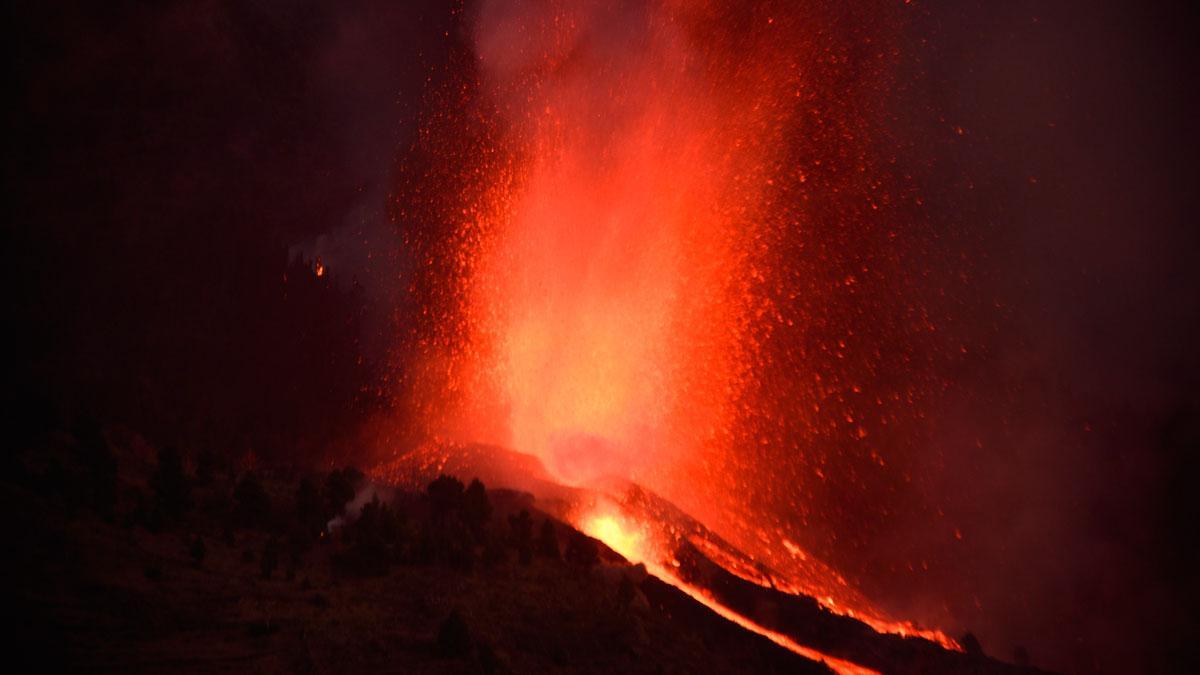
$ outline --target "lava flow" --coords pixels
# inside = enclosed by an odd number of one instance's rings
[[[727,620],[746,629],[764,636],[781,646],[814,661],[823,662],[840,675],[878,675],[878,671],[841,659],[836,658],[800,644],[786,635],[762,626],[727,607],[705,590],[683,580],[669,567],[658,562],[663,552],[650,541],[643,525],[636,523],[624,522],[621,516],[602,512],[584,517],[578,521],[581,530],[600,540],[630,561],[644,564],[648,572],[674,586]]]
[[[785,634],[767,628],[729,608],[706,590],[682,578],[674,569],[679,563],[673,559],[669,544],[660,539],[664,533],[654,533],[645,521],[625,516],[615,504],[597,509],[588,509],[574,515],[572,519],[582,531],[599,540],[630,561],[643,564],[649,573],[674,586],[727,620],[753,632],[760,634],[783,647],[812,660],[822,662],[841,675],[878,675],[877,671],[843,659],[839,659],[799,643]]]
[[[748,580],[817,599],[825,608],[862,620],[878,630],[926,637],[953,647],[946,635],[894,619],[820,558],[835,552],[885,525],[896,486],[908,481],[905,459],[919,438],[923,403],[943,388],[929,354],[941,354],[932,311],[906,267],[924,242],[916,193],[897,172],[881,122],[905,9],[900,3],[880,3],[869,11],[817,4],[801,11],[732,2],[511,2],[495,0],[462,15],[465,41],[435,98],[414,155],[429,159],[404,166],[396,210],[417,263],[411,290],[423,316],[404,343],[403,400],[419,436],[508,447],[532,454],[563,485],[590,485],[612,476],[646,486],[671,500],[749,557],[723,563]],[[677,583],[643,525],[625,525],[612,514],[583,514],[574,524]],[[765,579],[754,560],[774,570]]]

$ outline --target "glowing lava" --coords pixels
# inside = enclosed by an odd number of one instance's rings
[[[644,564],[648,572],[675,587],[729,621],[746,629],[764,636],[781,646],[809,659],[825,663],[836,672],[842,675],[878,675],[877,671],[826,654],[798,643],[787,636],[769,629],[726,607],[704,590],[682,580],[672,569],[661,543],[650,539],[644,525],[632,523],[617,511],[606,509],[599,509],[577,518],[580,530],[601,541],[631,562]]]
[[[892,619],[810,551],[815,543],[841,553],[894,513],[886,501],[906,482],[905,455],[921,438],[922,403],[943,385],[920,361],[941,352],[932,315],[912,281],[906,250],[920,245],[919,197],[899,176],[879,124],[904,10],[900,2],[860,12],[837,2],[784,13],[736,2],[512,2],[485,1],[471,14],[469,54],[437,100],[416,152],[433,158],[398,199],[398,217],[408,223],[447,222],[447,233],[411,226],[405,237],[418,264],[411,292],[422,313],[404,345],[403,398],[417,436],[508,447],[537,456],[556,480],[585,486],[609,475],[635,481],[665,496],[745,553],[777,570],[778,578],[760,579],[744,564],[746,578],[817,598],[825,606],[894,633],[921,634],[953,647],[944,635]],[[627,556],[664,568],[645,532],[609,513],[575,523]]]
[[[678,588],[694,599],[708,607],[724,618],[746,629],[764,636],[783,647],[812,660],[823,662],[840,675],[879,675],[878,671],[841,659],[834,658],[819,651],[803,646],[784,635],[766,628],[725,607],[702,590],[684,582],[666,569],[655,566],[646,566],[649,571],[665,581]]]
[[[636,562],[643,562],[650,558],[642,549],[646,544],[644,532],[635,529],[629,528],[620,521],[618,517],[610,514],[588,516],[580,525],[580,530],[603,542],[615,551],[631,561]]]

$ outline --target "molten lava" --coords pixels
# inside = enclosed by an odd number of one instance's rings
[[[644,564],[651,574],[671,584],[724,618],[746,629],[764,636],[776,643],[811,660],[824,662],[840,675],[878,675],[877,671],[826,654],[798,643],[784,634],[766,628],[728,608],[706,591],[682,579],[672,568],[669,551],[662,543],[650,537],[644,524],[629,521],[619,510],[609,506],[582,516],[576,516],[575,520],[582,531],[601,541],[632,562]]]
[[[636,527],[623,522],[619,516],[611,514],[599,514],[588,517],[578,523],[581,531],[603,542],[615,551],[633,562],[642,562],[651,557],[644,552],[644,548],[647,544],[644,533]]]
[[[471,18],[467,54],[436,99],[418,149],[432,158],[398,202],[399,219],[452,223],[448,233],[412,229],[405,235],[419,262],[411,289],[423,315],[404,351],[404,402],[425,437],[494,444],[533,454],[564,485],[593,485],[610,475],[640,483],[669,498],[752,558],[726,564],[750,581],[812,596],[831,610],[859,618],[880,630],[925,636],[951,646],[945,635],[893,619],[818,558],[879,530],[895,512],[886,500],[911,480],[906,460],[921,437],[922,403],[945,389],[932,363],[949,349],[937,339],[936,312],[907,268],[925,242],[918,195],[897,166],[882,119],[905,8],[896,2],[860,12],[834,4],[787,12],[735,2],[516,2],[484,1]],[[674,580],[655,533],[610,509],[576,516],[574,523],[621,553]],[[768,579],[754,572],[754,559],[776,570]]]

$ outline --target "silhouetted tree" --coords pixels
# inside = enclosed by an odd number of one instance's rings
[[[198,566],[202,564],[206,556],[207,548],[202,537],[196,536],[191,545],[189,552],[195,564]]]
[[[442,519],[450,512],[460,510],[463,502],[464,486],[457,478],[443,474],[429,484],[426,491],[434,519]]]
[[[469,628],[458,609],[454,609],[439,627],[437,641],[438,648],[441,654],[446,657],[462,657],[468,655],[472,646],[472,640]]]
[[[628,575],[623,575],[617,589],[617,598],[618,604],[622,607],[628,607],[634,599],[636,594],[636,588],[633,582]]]
[[[327,507],[326,518],[331,519],[341,515],[347,504],[353,499],[362,480],[362,474],[356,469],[348,467],[343,469],[332,471],[326,479],[325,492]]]
[[[310,477],[304,477],[298,486],[295,498],[295,518],[302,530],[314,536],[324,530],[326,524],[325,513],[325,504],[317,484]]]
[[[482,640],[476,640],[475,651],[478,666],[480,671],[485,675],[490,675],[510,672],[506,665],[492,645],[486,641]]]
[[[594,566],[599,560],[599,550],[595,541],[589,537],[577,531],[572,530],[569,536],[568,543],[564,556],[567,562],[576,565],[587,568]]]
[[[299,567],[302,558],[312,547],[314,540],[313,535],[298,523],[292,523],[287,532],[286,545],[289,567],[289,571],[292,572]]]
[[[278,543],[273,536],[266,543],[260,562],[260,570],[263,579],[269,579],[278,565],[279,549]]]
[[[971,632],[966,632],[959,641],[965,653],[975,656],[983,656],[984,654],[981,644],[975,635]]]
[[[78,456],[82,472],[76,485],[67,486],[71,499],[90,507],[103,517],[108,518],[112,516],[116,498],[117,480],[117,461],[103,433],[101,425],[92,418],[85,418],[76,425],[74,432],[78,443]]]
[[[128,517],[128,525],[141,525],[151,530],[155,530],[155,518],[151,504],[151,500],[142,489],[134,487],[129,489],[128,496],[131,503],[131,508]]]
[[[143,572],[145,577],[149,580],[156,582],[162,581],[164,577],[163,571],[161,565],[158,563],[151,563],[144,568]]]
[[[202,486],[211,484],[216,474],[218,462],[216,456],[211,450],[206,448],[200,452],[197,458],[196,473],[196,480],[197,484]]]
[[[542,523],[536,545],[536,551],[538,555],[555,560],[561,559],[561,554],[555,526],[550,518],[546,518]]]
[[[354,573],[376,575],[385,573],[390,566],[404,558],[407,535],[407,524],[402,513],[385,502],[380,501],[377,495],[363,507],[358,518],[345,528],[345,537],[351,548],[342,558],[340,563]]]
[[[446,564],[457,569],[468,570],[474,565],[474,540],[469,529],[463,522],[457,512],[452,512],[440,519],[430,519],[425,522],[421,532],[419,551],[419,558],[426,562]]]
[[[360,488],[366,479],[365,474],[355,466],[347,466],[342,469],[343,474],[347,480],[356,491]]]
[[[512,542],[518,553],[518,559],[521,564],[529,564],[532,560],[532,520],[528,510],[522,509],[518,514],[510,515],[509,521],[512,532]]]
[[[270,499],[257,476],[254,472],[247,472],[241,479],[235,488],[234,495],[235,506],[234,515],[238,525],[246,527],[264,527],[269,520],[271,508]]]
[[[484,485],[477,478],[472,480],[463,495],[463,519],[476,537],[481,539],[484,527],[492,514],[492,507]]]
[[[158,452],[158,464],[150,480],[150,487],[154,490],[155,508],[161,518],[168,521],[178,520],[191,507],[191,486],[185,474],[181,456],[173,446],[167,446]]]
[[[485,539],[481,560],[484,566],[488,568],[493,568],[505,561],[507,556],[507,548],[503,542],[503,539],[498,537],[489,537]]]

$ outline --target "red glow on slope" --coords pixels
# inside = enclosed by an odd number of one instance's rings
[[[617,512],[600,510],[581,517],[578,523],[580,530],[601,541],[633,563],[642,563],[650,573],[675,587],[724,618],[746,629],[766,637],[779,645],[811,660],[825,663],[836,672],[842,675],[878,675],[877,671],[840,659],[835,658],[814,649],[801,645],[785,635],[762,626],[723,605],[703,590],[682,580],[670,570],[669,564],[663,564],[664,554],[660,544],[654,541],[643,526],[629,521]]]

